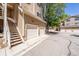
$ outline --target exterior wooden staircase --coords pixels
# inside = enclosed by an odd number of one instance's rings
[[[11,47],[12,47],[22,43],[22,41],[18,33],[16,32],[11,32],[11,43],[10,41]]]
[[[10,47],[11,45],[10,49],[11,48],[22,43],[22,40],[16,28],[15,24],[8,20],[8,22],[10,33]],[[0,28],[0,45],[2,48],[2,43],[3,45],[2,41],[3,42],[2,38],[3,40],[2,30],[3,32],[2,25]],[[1,6],[3,5],[0,5],[0,20],[4,19],[2,17],[2,11]]]
[[[9,21],[9,25],[11,37],[10,41],[11,47],[11,48],[22,43],[22,40],[18,32],[14,23],[10,22]]]

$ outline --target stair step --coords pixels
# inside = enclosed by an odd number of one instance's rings
[[[11,39],[10,44],[11,42],[11,48],[18,45],[22,43],[22,41],[18,32],[16,28],[16,25],[13,23],[9,23],[9,26],[11,35]]]
[[[10,32],[13,33],[18,33],[16,32]]]
[[[17,33],[17,31],[9,31],[12,33]]]
[[[11,39],[17,39],[21,37],[18,36],[11,36]]]
[[[19,35],[11,35],[11,39],[13,37],[19,37]]]
[[[11,37],[17,37],[18,36],[19,38],[19,35],[11,35]]]
[[[16,32],[11,32],[11,34],[19,34]]]
[[[18,41],[16,42],[10,44],[13,45],[23,42],[21,41]]]
[[[19,34],[17,33],[10,33],[13,35]]]
[[[19,42],[13,43],[12,42],[11,47],[13,47],[22,43],[22,41]]]
[[[18,37],[11,37],[11,40],[20,39],[20,37],[16,36]]]
[[[11,41],[22,40],[18,38],[16,39],[11,39]]]
[[[21,39],[14,39],[16,40],[11,40],[11,43],[15,43],[21,41]]]

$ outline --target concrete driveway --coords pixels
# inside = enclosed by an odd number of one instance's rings
[[[25,52],[24,56],[69,56],[74,55],[75,56],[79,55],[79,37],[78,37],[74,35],[79,33],[70,32],[72,33],[67,32],[69,33],[64,32],[60,32],[57,34],[53,33],[55,34],[52,33],[48,34],[50,36],[48,38],[33,48],[27,52]],[[42,40],[42,39],[41,38],[41,40]]]

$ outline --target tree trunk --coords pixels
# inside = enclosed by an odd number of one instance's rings
[[[46,28],[45,32],[48,33],[49,31],[49,26],[47,22],[46,27]]]

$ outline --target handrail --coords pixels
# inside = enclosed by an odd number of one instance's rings
[[[23,11],[23,10],[19,5],[18,8],[22,13]]]
[[[4,4],[3,5],[3,10],[4,22],[4,35],[5,43],[8,43],[8,47],[10,48],[10,32],[8,23],[7,18],[7,3],[6,3]]]
[[[17,30],[23,42],[24,42],[24,40],[17,26],[16,28]],[[19,5],[18,8],[22,13],[23,11],[23,10]],[[24,18],[24,15],[23,16]]]
[[[8,20],[6,25],[7,27],[7,34],[6,32],[7,35],[8,45],[9,49],[11,45],[10,44],[10,32],[8,22]]]

